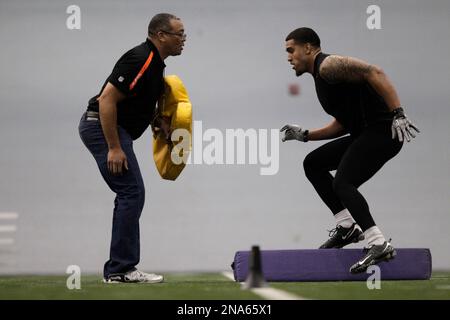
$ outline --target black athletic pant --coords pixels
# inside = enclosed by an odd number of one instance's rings
[[[347,208],[354,219],[364,231],[376,225],[370,213],[368,204],[357,188],[372,177],[383,165],[400,151],[403,143],[391,138],[391,122],[382,122],[367,127],[358,137],[347,136],[331,141],[308,154],[304,161],[305,174],[312,184],[321,198],[334,214]],[[335,176],[330,175],[332,170],[336,170]]]

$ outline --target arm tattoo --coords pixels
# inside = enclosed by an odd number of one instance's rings
[[[332,55],[325,59],[321,65],[319,72],[321,76],[325,80],[330,83],[349,82],[363,82],[373,69],[373,66],[361,60],[355,58]]]

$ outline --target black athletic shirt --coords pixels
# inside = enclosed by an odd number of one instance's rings
[[[329,54],[320,53],[315,57],[314,68],[314,78],[317,95],[320,102],[324,110],[329,114],[336,118],[351,135],[358,135],[366,127],[371,124],[382,121],[392,121],[393,115],[390,113],[387,105],[382,97],[376,93],[374,89],[367,83],[344,83],[330,84],[323,79],[318,72],[321,64]]]
[[[111,74],[106,80],[99,94],[90,99],[87,110],[99,112],[99,104],[97,100],[108,82],[112,84],[127,97],[117,104],[117,123],[128,132],[133,140],[141,136],[150,124],[155,114],[156,103],[163,92],[164,84],[163,76],[165,65],[153,43],[148,38],[144,42],[125,53],[116,63]]]

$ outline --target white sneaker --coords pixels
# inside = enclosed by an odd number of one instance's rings
[[[164,281],[164,277],[162,275],[158,275],[153,273],[147,273],[140,271],[136,269],[123,274],[112,274],[106,279],[105,277],[103,280],[104,283],[159,283]]]

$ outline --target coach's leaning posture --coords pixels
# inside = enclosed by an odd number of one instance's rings
[[[298,76],[308,72],[313,76],[318,97],[323,109],[334,118],[332,122],[323,128],[312,130],[305,130],[295,125],[286,125],[280,130],[284,132],[283,141],[296,139],[302,141],[331,139],[346,136],[332,141],[311,152],[304,160],[305,173],[319,195],[335,216],[337,225],[330,234],[330,238],[320,248],[341,248],[348,244],[366,239],[369,246],[367,254],[350,268],[351,273],[364,272],[368,266],[395,257],[395,251],[376,225],[370,213],[368,204],[358,189],[362,184],[368,180],[389,160],[399,153],[405,139],[409,142],[415,135],[413,130],[420,132],[406,117],[395,89],[381,68],[351,57],[325,54],[321,52],[320,40],[316,32],[309,28],[300,28],[291,32],[286,38],[286,49],[289,61]],[[336,170],[335,176],[330,175],[332,170]]]
[[[150,124],[159,126],[168,137],[168,123],[156,115],[155,106],[164,89],[163,71],[165,67],[164,60],[169,56],[176,56],[181,54],[186,37],[181,20],[172,14],[158,14],[151,19],[148,29],[148,37],[144,42],[125,53],[117,62],[98,95],[90,99],[87,111],[82,117],[79,127],[79,132],[82,140],[94,157],[103,178],[109,187],[116,195],[114,205],[112,235],[109,260],[104,264],[104,282],[119,282],[157,283],[163,281],[163,276],[145,273],[136,269],[140,256],[139,219],[144,206],[145,192],[144,185],[137,160],[133,150],[133,140],[138,139]]]

